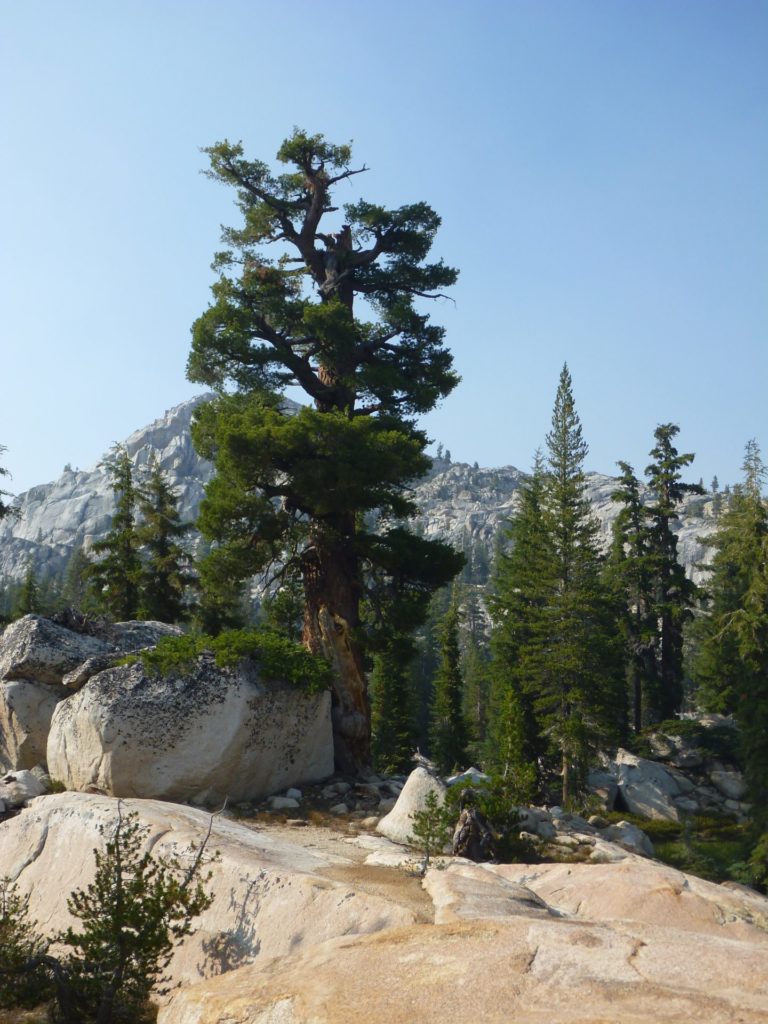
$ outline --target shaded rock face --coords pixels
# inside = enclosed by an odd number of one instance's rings
[[[37,486],[19,496],[21,518],[0,521],[0,576],[21,579],[30,561],[42,576],[61,573],[73,551],[82,545],[86,549],[109,530],[114,509],[114,497],[106,470],[101,464],[88,471],[67,471],[54,483]],[[526,474],[510,466],[489,469],[435,459],[431,473],[414,487],[414,501],[422,511],[417,524],[426,537],[446,540],[469,554],[473,569],[482,576],[493,558],[496,539],[516,509],[518,489]],[[202,395],[173,408],[155,422],[131,435],[124,443],[138,474],[154,454],[178,498],[180,516],[187,522],[195,521],[206,482],[212,477],[212,465],[196,455],[190,439],[190,423],[195,407],[212,396]],[[690,575],[698,581],[705,575],[700,566],[711,558],[712,552],[699,540],[714,530],[711,496],[686,498],[679,523],[672,524],[677,536],[679,557]],[[587,474],[588,492],[606,544],[618,508],[610,499],[616,480],[604,474]]]
[[[39,615],[27,615],[6,627],[0,638],[0,679],[32,680],[38,683],[60,685],[65,675],[93,656],[106,653],[110,648],[105,640],[71,631]]]
[[[185,674],[157,677],[146,674],[141,664],[111,668],[91,677],[81,690],[55,708],[47,745],[47,759],[50,775],[76,791],[91,787],[116,796],[138,796],[212,804],[258,799],[297,783],[321,780],[333,772],[329,693],[308,696],[285,684],[264,684],[247,664],[237,669],[219,669],[211,658],[203,657]]]
[[[28,680],[6,680],[0,682],[0,770],[4,771],[11,768],[26,769],[45,763],[49,729],[55,706],[68,694],[65,689]]]

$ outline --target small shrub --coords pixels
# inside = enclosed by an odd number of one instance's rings
[[[35,1007],[53,993],[49,978],[41,967],[32,965],[47,953],[48,943],[38,935],[36,922],[29,917],[28,900],[20,895],[16,886],[7,877],[0,879],[0,1008],[21,1007]]]
[[[425,810],[413,813],[412,833],[408,838],[409,844],[420,850],[423,856],[420,873],[425,874],[432,856],[443,851],[451,836],[455,822],[455,814],[453,809],[439,802],[435,791],[431,790],[426,797]]]
[[[124,665],[140,661],[147,672],[154,675],[167,675],[191,670],[200,655],[206,652],[213,654],[216,664],[221,668],[233,667],[246,659],[254,659],[265,679],[287,682],[310,693],[322,692],[331,685],[332,674],[328,663],[321,657],[312,654],[299,643],[270,629],[256,627],[248,629],[226,631],[214,637],[206,634],[187,634],[180,636],[161,638],[154,648],[123,659]]]

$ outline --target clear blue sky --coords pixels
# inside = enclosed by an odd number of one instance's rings
[[[755,435],[768,455],[768,4],[763,0],[390,0],[386,3],[261,0],[0,0],[0,438],[16,492],[58,476],[65,463],[90,466],[108,446],[197,391],[184,377],[191,322],[206,306],[220,224],[238,220],[229,193],[199,173],[206,163],[198,148],[224,138],[242,139],[250,156],[270,159],[294,124],[355,145],[356,157],[372,169],[353,180],[362,196],[393,205],[425,198],[444,217],[435,252],[462,270],[454,303],[436,303],[432,316],[445,325],[463,383],[426,424],[459,460],[527,468],[547,429],[560,366],[567,359],[590,453],[588,468],[610,472],[619,458],[644,468],[658,422],[679,422],[681,448],[698,453],[690,478],[737,480],[744,443]]]

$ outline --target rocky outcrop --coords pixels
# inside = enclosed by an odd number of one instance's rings
[[[390,1024],[438,1024],[455,1018],[491,1022],[582,1024],[690,1024],[762,1024],[768,1013],[768,900],[745,888],[716,885],[647,860],[631,857],[619,864],[539,864],[476,865],[459,859],[428,873],[423,883],[433,906],[433,916],[416,918],[407,898],[414,883],[404,872],[365,864],[351,855],[355,843],[374,843],[384,864],[380,836],[336,841],[333,851],[308,829],[251,828],[217,816],[208,849],[220,855],[210,866],[213,904],[200,918],[197,930],[174,955],[169,977],[182,985],[160,1011],[159,1024],[365,1024],[386,1020]],[[29,899],[30,912],[48,934],[70,924],[65,895],[91,881],[94,848],[102,847],[117,814],[117,801],[84,793],[39,797],[17,817],[1,825],[0,876],[9,875]],[[140,800],[125,800],[122,813],[137,812],[148,829],[147,846],[156,855],[172,853],[184,859],[208,829],[209,816],[196,809]]]
[[[413,832],[414,815],[425,810],[427,799],[430,793],[434,793],[440,806],[445,802],[446,785],[423,766],[417,766],[409,776],[393,807],[386,816],[381,819],[377,826],[377,832],[394,842],[407,845]]]
[[[651,734],[646,739],[658,760],[651,760],[621,749],[599,769],[589,772],[588,783],[591,793],[600,797],[606,810],[620,809],[645,818],[678,821],[689,815],[729,815],[741,823],[748,819],[751,807],[745,800],[746,784],[738,765],[738,736],[733,720],[723,716],[710,714],[681,720],[677,726],[668,725],[664,731]]]
[[[411,924],[416,919],[408,908],[350,885],[346,874],[352,862],[341,854],[307,848],[262,828],[252,829],[218,816],[213,821],[209,852],[218,851],[219,858],[207,865],[213,876],[207,886],[215,901],[199,920],[194,935],[175,953],[169,972],[174,983],[190,984],[205,976],[223,973],[245,963],[277,957],[336,936],[358,934]],[[41,797],[16,817],[0,825],[0,877],[9,876],[29,899],[29,911],[47,935],[73,924],[65,902],[70,892],[91,883],[94,871],[93,849],[104,849],[105,841],[117,819],[117,800],[78,792]],[[185,862],[193,845],[204,839],[211,819],[201,810],[154,801],[122,800],[122,814],[136,812],[147,829],[146,845],[156,856],[175,855]]]
[[[11,768],[29,769],[46,761],[47,743],[51,720],[56,706],[68,694],[65,689],[28,680],[0,680],[0,772]]]
[[[622,1024],[684,1024],[700,1020],[712,1024],[759,1024],[768,1012],[768,980],[763,967],[768,948],[768,935],[758,923],[768,906],[764,898],[741,896],[650,863],[638,873],[638,865],[506,865],[482,867],[456,862],[443,871],[429,873],[424,883],[435,898],[435,925],[385,930],[375,935],[344,937],[183,989],[160,1014],[159,1024],[323,1024],[411,1024],[416,1021],[432,1024],[454,1019],[517,1024],[604,1024],[621,1020]]]
[[[7,626],[0,637],[0,679],[26,679],[45,684],[60,685],[65,675],[76,668],[92,656],[106,653],[110,648],[105,640],[89,635],[77,633],[39,615],[27,615]]]
[[[210,804],[258,799],[292,785],[324,778],[333,772],[329,692],[309,696],[288,685],[261,681],[254,666],[246,662],[237,669],[221,669],[206,655],[191,668],[166,676],[147,675],[140,663],[109,669],[92,676],[78,692],[56,707],[46,748],[49,773],[72,790],[96,789],[117,796],[136,796]]]
[[[41,576],[61,574],[70,555],[79,547],[87,549],[110,528],[115,499],[103,462],[88,471],[66,469],[56,482],[38,486],[19,496],[20,518],[0,521],[0,576],[20,580],[31,562]],[[476,578],[483,578],[493,557],[497,537],[515,511],[519,487],[525,475],[515,467],[484,468],[440,459],[435,459],[430,475],[415,484],[413,498],[420,511],[416,526],[428,537],[446,540],[467,553]],[[134,433],[124,443],[138,476],[154,455],[178,498],[180,515],[184,521],[194,522],[205,485],[212,475],[212,466],[196,454],[190,440],[190,420],[197,405],[211,396],[203,395],[175,407],[152,424]],[[705,574],[701,567],[711,556],[711,550],[699,541],[714,529],[711,495],[685,499],[679,523],[675,523],[679,556],[691,576],[698,581]],[[618,508],[610,499],[616,480],[603,474],[587,474],[587,484],[594,511],[600,523],[605,544]]]

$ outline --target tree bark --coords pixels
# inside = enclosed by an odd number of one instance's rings
[[[370,706],[362,650],[355,632],[359,626],[360,587],[356,554],[354,550],[354,516],[348,516],[331,531],[326,526],[312,529],[312,541],[303,555],[302,566],[306,603],[302,641],[311,652],[323,655],[329,662],[333,670],[332,717],[335,762],[337,770],[358,776],[371,769]]]

